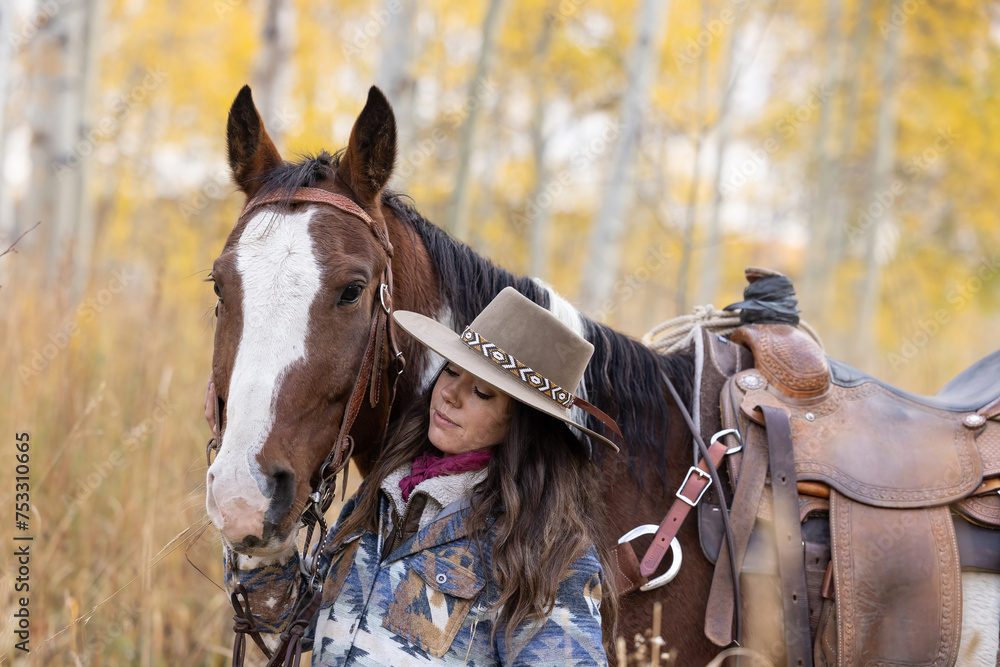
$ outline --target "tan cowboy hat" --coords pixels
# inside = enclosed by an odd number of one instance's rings
[[[539,306],[510,286],[497,295],[460,335],[435,320],[411,311],[394,311],[393,316],[402,328],[426,346],[470,373],[486,381],[514,399],[575,427],[617,452],[619,447],[608,438],[572,420],[570,407],[578,407],[598,418],[620,437],[620,431],[613,420],[594,406],[573,394],[577,390],[593,352],[593,345],[572,331],[547,310]]]

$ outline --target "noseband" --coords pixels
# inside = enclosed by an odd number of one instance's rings
[[[383,354],[387,346],[391,351],[388,396],[390,410],[395,397],[396,381],[405,368],[405,358],[398,347],[392,311],[393,280],[391,263],[394,251],[386,230],[356,203],[349,198],[317,188],[302,187],[292,191],[276,191],[248,201],[239,218],[237,227],[264,206],[277,203],[286,204],[312,203],[331,206],[364,222],[373,234],[385,253],[386,261],[377,299],[373,299],[373,310],[366,349],[348,401],[338,434],[319,472],[319,480],[299,518],[307,527],[306,539],[300,559],[301,572],[309,579],[305,593],[292,610],[288,627],[281,635],[281,643],[273,655],[264,644],[254,623],[245,590],[240,584],[231,596],[236,615],[233,666],[242,665],[245,652],[245,635],[249,635],[270,659],[267,666],[298,665],[303,631],[318,608],[321,600],[323,578],[317,572],[321,546],[326,539],[327,527],[323,515],[332,502],[335,492],[337,474],[343,469],[342,494],[346,492],[348,463],[353,449],[353,440],[350,431],[368,393],[370,406],[374,408],[380,402]],[[315,553],[309,553],[314,530],[318,523],[320,528],[316,535]]]

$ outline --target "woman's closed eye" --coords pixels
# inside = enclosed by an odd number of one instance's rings
[[[479,388],[474,385],[473,390],[476,396],[482,400],[489,400],[495,397],[495,394],[485,393],[479,390]],[[445,374],[451,377],[458,377],[460,373],[449,365],[442,370]]]

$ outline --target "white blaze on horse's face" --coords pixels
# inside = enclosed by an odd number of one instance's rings
[[[275,494],[275,478],[259,468],[258,457],[275,423],[275,405],[285,374],[292,365],[305,359],[310,309],[321,287],[321,270],[309,232],[310,222],[316,209],[311,207],[301,212],[279,216],[272,212],[262,211],[248,221],[237,246],[237,267],[242,285],[242,331],[230,379],[227,407],[227,424],[218,456],[208,471],[207,508],[210,517],[230,546],[237,545],[246,553],[270,553],[292,542],[294,531],[286,536],[264,535],[268,512]]]

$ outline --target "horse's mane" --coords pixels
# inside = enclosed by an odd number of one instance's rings
[[[663,450],[670,424],[660,372],[671,378],[685,402],[689,405],[694,363],[690,355],[659,355],[637,341],[604,325],[582,316],[585,338],[595,346],[593,361],[585,373],[588,400],[613,416],[617,421],[629,446],[628,467],[636,478],[653,461],[662,480],[666,474],[666,457]],[[512,286],[542,307],[550,308],[548,291],[530,278],[517,276],[493,263],[424,218],[403,194],[386,192],[381,203],[395,214],[409,234],[417,234],[436,267],[443,302],[450,308],[453,326],[463,327],[474,319],[503,288]],[[258,193],[262,195],[277,191],[293,191],[300,187],[309,187],[334,176],[343,151],[331,155],[325,151],[313,156],[302,156],[298,162],[287,162],[263,175]],[[588,415],[588,427],[600,433],[604,427]],[[598,448],[597,458],[603,457],[604,448]]]
[[[659,355],[632,338],[582,316],[585,338],[594,345],[594,357],[585,374],[588,400],[613,416],[618,423],[629,446],[628,466],[633,475],[639,476],[645,467],[654,462],[659,475],[665,480],[666,458],[663,449],[670,424],[661,371],[673,381],[685,402],[689,404],[694,365],[691,355]],[[450,307],[453,326],[464,327],[505,287],[512,286],[541,306],[549,309],[549,293],[534,280],[517,276],[491,262],[422,217],[404,196],[390,193],[384,196],[382,203],[392,211],[407,229],[415,232],[426,248],[437,270],[443,301]],[[601,433],[604,427],[587,414],[589,428]],[[598,457],[603,457],[604,448],[599,448]]]

